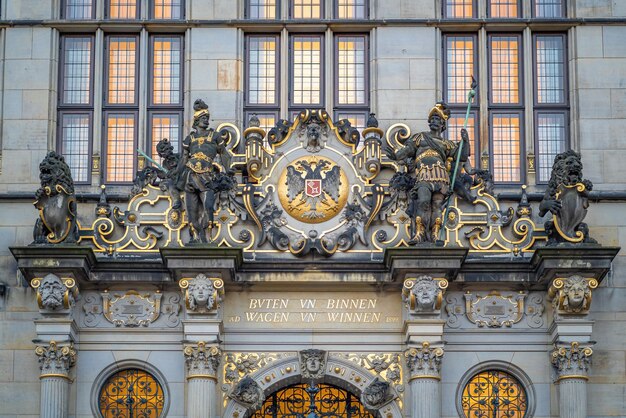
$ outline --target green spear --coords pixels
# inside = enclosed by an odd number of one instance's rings
[[[452,195],[454,192],[454,186],[458,172],[460,159],[460,156],[462,152],[463,145],[463,141],[460,139],[458,146],[456,160],[454,169],[450,180],[451,194],[446,203],[442,218],[442,225],[439,234],[439,239],[443,245],[444,239],[441,238],[444,234],[445,226],[445,221],[447,218],[449,206]],[[471,87],[468,93],[467,98],[467,106],[463,129],[467,129],[467,126],[471,108],[472,101],[476,94],[476,89],[478,84],[472,75],[471,77],[472,79]]]
[[[139,149],[137,149],[137,152],[158,168],[166,173],[169,171],[166,169],[150,157],[142,151]]]

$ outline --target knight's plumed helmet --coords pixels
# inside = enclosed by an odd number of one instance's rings
[[[210,115],[208,108],[208,105],[201,99],[197,99],[194,103],[193,107],[194,111],[194,122],[196,122],[201,116],[206,115]]]
[[[432,116],[436,115],[440,116],[443,120],[444,122],[447,121],[450,116],[451,113],[448,106],[445,102],[437,102],[433,108],[429,111],[428,118],[429,120]]]

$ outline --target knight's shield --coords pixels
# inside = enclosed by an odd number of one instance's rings
[[[305,194],[310,197],[316,197],[321,195],[322,191],[322,180],[320,179],[306,179],[305,182]]]
[[[561,202],[562,206],[557,216],[555,216],[556,226],[563,237],[570,241],[578,241],[582,240],[582,233],[578,232],[577,228],[584,219],[586,215],[588,206],[588,199],[583,185],[581,183],[571,186],[559,186],[558,191],[558,198]]]

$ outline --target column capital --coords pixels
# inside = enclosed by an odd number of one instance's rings
[[[444,355],[444,349],[440,347],[431,347],[429,342],[423,342],[421,348],[410,348],[405,353],[406,362],[410,372],[410,377],[409,381],[421,378],[427,378],[440,380],[440,372],[441,362]]]
[[[581,347],[579,342],[573,342],[568,346],[558,346],[557,344],[551,354],[551,361],[556,373],[556,377],[555,381],[559,381],[565,379],[579,379],[588,380],[588,372],[590,368],[593,351],[590,347]]]
[[[205,342],[201,341],[193,345],[185,345],[184,352],[188,380],[195,378],[205,378],[217,381],[217,373],[222,353],[217,345],[207,346]]]
[[[36,346],[35,353],[39,359],[41,373],[39,378],[54,377],[61,377],[69,380],[69,373],[71,368],[76,362],[77,353],[72,344],[60,346],[53,340],[46,346]]]

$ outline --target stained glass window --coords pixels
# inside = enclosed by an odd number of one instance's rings
[[[461,403],[462,409],[466,418],[475,418],[479,417],[492,418],[524,418],[527,410],[527,398],[526,391],[518,380],[513,376],[505,372],[494,370],[479,373],[473,377],[464,388]]]
[[[337,387],[325,384],[312,385],[298,384],[281,390],[268,397],[259,411],[253,414],[250,418],[289,418],[314,417],[337,418],[374,418],[374,415],[370,414],[353,394]]]
[[[104,384],[99,395],[99,408],[103,418],[161,418],[163,411],[165,399],[163,389],[157,380],[148,372],[135,369],[127,369],[112,375]]]

